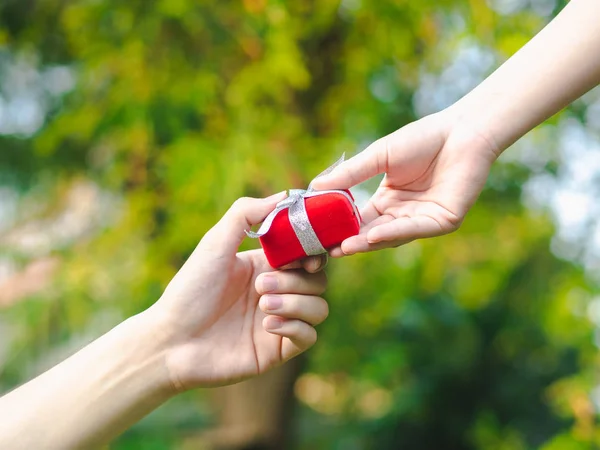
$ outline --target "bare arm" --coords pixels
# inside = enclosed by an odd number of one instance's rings
[[[29,449],[36,448],[55,449],[76,448],[89,449],[109,441],[171,397],[176,392],[170,385],[169,376],[163,360],[167,342],[152,333],[153,326],[143,312],[121,324],[79,352],[55,367],[0,399],[0,448]]]
[[[320,270],[324,265],[324,258],[312,257],[293,263],[284,270],[272,270],[261,250],[236,253],[248,225],[261,222],[283,196],[277,195],[264,199],[240,199],[204,237],[188,260],[170,283],[161,297],[151,308],[127,320],[65,361],[0,399],[0,449],[20,450],[91,449],[106,443],[174,395],[189,389],[232,384],[268,371],[310,348],[318,338],[314,327],[326,318],[329,306],[321,296],[326,286],[326,277]]]
[[[504,150],[526,133],[600,83],[600,0],[572,0],[555,19],[487,79],[455,105],[461,120],[465,120],[492,140],[499,151]]]
[[[401,245],[416,239],[443,235],[457,230],[483,188],[492,165],[500,153],[530,130],[600,83],[600,0],[572,0],[557,17],[525,46],[469,94],[447,109],[412,123],[376,141],[363,151],[314,183],[315,189],[347,189],[385,171],[386,176],[362,212],[364,224],[359,235],[348,239],[330,253],[334,256],[370,251]]]

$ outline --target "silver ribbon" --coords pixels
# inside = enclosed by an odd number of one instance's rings
[[[342,190],[331,190],[315,191],[312,187],[314,180],[319,177],[328,174],[332,171],[344,161],[344,154],[342,157],[332,165],[313,179],[306,190],[300,189],[291,189],[287,198],[278,203],[273,211],[266,218],[257,232],[246,231],[247,235],[252,238],[258,238],[263,236],[268,233],[276,216],[283,210],[288,209],[288,216],[293,229],[306,255],[311,256],[326,253],[326,249],[322,245],[315,232],[311,224],[306,210],[305,201],[306,198],[335,193],[340,194],[347,198],[353,207],[355,214],[360,217],[356,206],[351,196],[346,192]]]

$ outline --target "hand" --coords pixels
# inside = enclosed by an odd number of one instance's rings
[[[316,342],[317,336],[314,326],[322,322],[328,314],[328,305],[320,296],[326,288],[326,275],[318,270],[325,265],[326,257],[315,257],[291,265],[284,270],[274,271],[268,264],[262,250],[235,253],[245,236],[244,230],[262,221],[285,195],[278,195],[265,199],[239,199],[217,225],[206,234],[186,263],[170,283],[159,301],[148,311],[159,319],[159,327],[167,333],[165,359],[172,382],[178,390],[230,384],[264,372],[305,351]]]
[[[497,159],[497,151],[492,140],[476,130],[460,124],[458,114],[450,109],[414,122],[375,142],[362,152],[339,166],[333,172],[314,181],[314,189],[347,189],[380,173],[386,174],[379,187],[361,213],[363,222],[359,235],[348,238],[337,248],[330,252],[334,257],[398,246],[420,238],[439,236],[456,230],[482,190],[492,164]]]

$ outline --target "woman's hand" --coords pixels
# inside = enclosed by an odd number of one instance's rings
[[[600,83],[600,28],[598,22],[600,15],[600,3],[596,0],[573,0],[536,36],[476,88],[448,109],[410,124],[376,142],[360,154],[340,166],[329,175],[316,180],[313,185],[317,189],[346,189],[380,173],[387,174],[363,212],[364,226],[360,234],[343,242],[341,248],[332,251],[333,257],[397,246],[415,239],[442,235],[457,229],[482,190],[492,164],[499,154],[530,130]]]
[[[159,328],[166,336],[165,362],[172,382],[178,390],[234,383],[266,371],[305,351],[316,342],[317,336],[314,326],[322,322],[328,315],[328,305],[320,296],[326,288],[326,275],[319,271],[325,264],[326,258],[314,257],[277,271],[270,268],[261,250],[237,253],[238,247],[245,236],[244,231],[261,221],[285,196],[280,194],[266,199],[243,198],[237,201],[217,225],[206,234],[186,263],[170,283],[159,301],[147,313],[154,315]]]
[[[460,124],[458,114],[449,109],[440,113],[418,120],[375,142],[362,152],[345,162],[328,175],[316,179],[313,185],[316,189],[347,189],[381,173],[386,173],[379,187],[362,211],[363,225],[359,234],[344,241],[340,247],[331,251],[332,256],[340,256],[398,246],[419,238],[439,236],[456,230],[482,190],[492,164],[498,156],[498,151],[491,139],[476,130]]]

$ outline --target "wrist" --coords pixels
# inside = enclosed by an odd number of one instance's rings
[[[146,388],[160,396],[171,397],[180,393],[168,369],[166,362],[168,353],[173,344],[174,336],[166,320],[151,308],[128,319],[120,325],[127,328],[132,344],[137,347],[135,364],[140,368],[140,375],[148,381]]]
[[[503,109],[501,96],[497,94],[480,92],[473,91],[453,104],[449,109],[454,120],[454,129],[468,129],[488,142],[490,147],[496,155],[498,157],[509,145],[503,135],[501,127],[502,109]]]
[[[187,374],[190,364],[189,358],[181,358],[182,349],[188,348],[190,339],[197,343],[201,342],[202,336],[189,329],[189,325],[194,322],[188,316],[184,316],[180,310],[172,307],[172,303],[163,297],[151,307],[133,319],[140,322],[135,326],[143,328],[149,343],[149,353],[160,356],[155,362],[160,362],[161,372],[160,382],[156,385],[173,396],[180,394],[191,389],[203,387],[195,383],[191,383]]]
[[[445,116],[444,120],[449,121],[447,139],[451,139],[456,142],[459,142],[464,151],[472,150],[483,154],[477,156],[483,156],[487,159],[491,159],[491,164],[498,158],[507,147],[502,139],[497,133],[498,130],[492,126],[491,117],[484,112],[483,106],[475,106],[473,101],[465,97],[443,111]],[[486,104],[482,100],[481,105]]]
[[[128,319],[63,362],[2,398],[0,410],[12,412],[3,425],[10,431],[0,433],[1,446],[8,442],[10,448],[33,448],[42,441],[47,448],[94,448],[114,438],[134,423],[172,397],[174,393],[164,362],[164,342],[154,330],[156,325],[151,315],[143,313]]]

